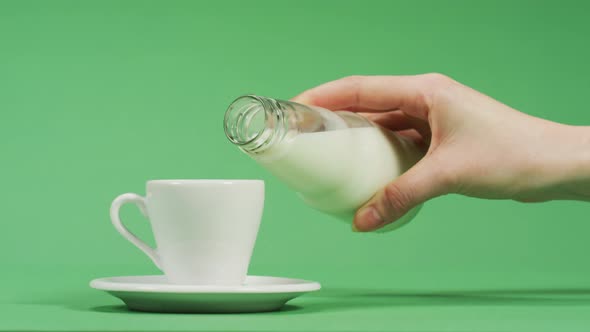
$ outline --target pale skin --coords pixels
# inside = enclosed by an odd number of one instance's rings
[[[549,121],[520,112],[441,74],[426,74],[411,76],[353,76],[326,83],[302,93],[292,100],[333,110],[348,110],[361,113],[381,125],[414,140],[425,148],[425,156],[413,167],[385,187],[356,212],[353,223],[353,230],[363,232],[373,231],[397,220],[412,208],[432,198],[452,193],[488,199],[510,199],[522,202],[539,202],[559,199],[590,201],[590,126],[573,126]]]

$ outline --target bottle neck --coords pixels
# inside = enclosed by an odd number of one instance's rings
[[[277,142],[283,139],[288,128],[288,110],[277,100],[270,98],[253,95],[246,95],[238,98],[230,105],[226,112],[224,122],[225,134],[232,143],[238,146],[247,153],[252,154],[260,153]]]

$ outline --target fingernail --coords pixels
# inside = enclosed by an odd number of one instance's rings
[[[359,212],[359,216],[360,222],[364,225],[363,230],[373,230],[379,227],[383,222],[382,218],[375,208],[371,206],[363,208]]]

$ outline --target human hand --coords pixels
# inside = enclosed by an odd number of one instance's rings
[[[418,163],[384,188],[356,212],[353,227],[359,231],[372,231],[397,220],[412,208],[432,198],[450,193],[490,199],[512,199],[523,202],[535,202],[556,199],[590,200],[590,127],[563,125],[524,114],[453,80],[439,73],[411,76],[353,76],[327,83],[306,91],[293,99],[297,102],[318,106],[333,110],[347,110],[361,113],[382,126],[411,138],[427,147],[427,154]]]

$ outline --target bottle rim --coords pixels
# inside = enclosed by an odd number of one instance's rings
[[[267,120],[271,118],[277,118],[278,121],[282,121],[282,113],[279,108],[274,105],[272,99],[251,94],[241,96],[237,98],[231,103],[226,111],[224,119],[224,131],[227,138],[234,144],[248,152],[256,151],[269,143],[276,134],[276,130],[266,126]],[[258,124],[252,123],[258,121]]]

